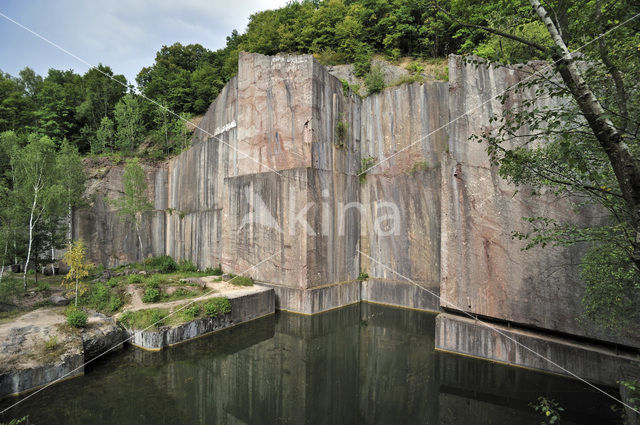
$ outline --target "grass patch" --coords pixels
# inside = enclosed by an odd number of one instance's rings
[[[154,330],[163,325],[164,322],[169,313],[169,311],[165,309],[145,309],[147,310],[127,311],[119,318],[118,322],[129,329],[136,329],[141,330],[149,328],[149,330]]]
[[[242,276],[231,274],[230,273],[230,278],[228,282],[236,286],[253,286],[254,284],[253,279],[249,277]]]
[[[211,299],[191,304],[178,311],[181,307],[177,307],[175,314],[170,314],[169,310],[157,308],[134,311],[127,311],[119,318],[118,322],[129,329],[144,330],[142,329],[156,330],[163,325],[174,326],[189,322],[200,317],[218,317],[231,312],[231,304],[228,298],[224,297],[216,297]]]

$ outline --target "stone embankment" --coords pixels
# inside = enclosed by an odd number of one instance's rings
[[[79,330],[70,328],[66,323],[63,308],[44,308],[29,312],[8,323],[0,324],[0,398],[23,393],[60,381],[84,374],[85,363],[104,353],[121,349],[125,342],[144,349],[157,350],[274,313],[275,309],[275,295],[271,288],[254,287],[217,294],[228,298],[231,304],[231,313],[215,318],[200,318],[175,326],[166,326],[152,332],[143,332],[125,329],[112,318],[96,313],[91,313],[86,328]]]

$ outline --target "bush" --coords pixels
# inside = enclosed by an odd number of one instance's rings
[[[142,283],[143,281],[143,277],[140,275],[136,274],[132,274],[127,276],[127,280],[129,284],[135,284]]]
[[[198,305],[194,304],[190,305],[192,306],[187,307],[180,311],[180,312],[184,318],[188,320],[192,320],[196,318],[199,314],[200,313],[200,309]]]
[[[361,165],[360,169],[356,172],[356,174],[359,178],[360,182],[363,183],[366,181],[366,174],[370,168],[374,166],[377,162],[377,158],[373,156],[368,156],[370,157],[365,157],[361,159]]]
[[[117,279],[112,277],[107,281],[107,285],[111,288],[118,286],[119,282]]]
[[[236,286],[253,286],[254,283],[252,278],[243,276],[238,276],[232,275],[231,279],[229,279],[229,283],[230,283]]]
[[[162,255],[164,256],[152,257],[146,260],[147,264],[148,265],[154,268],[156,268],[162,273],[171,273],[177,270],[178,266],[174,259],[167,255]]]
[[[67,312],[66,316],[67,322],[70,326],[77,328],[81,328],[86,326],[87,321],[88,317],[87,313],[81,310],[74,308],[70,308]]]
[[[162,276],[158,275],[152,275],[147,279],[146,286],[148,288],[159,288],[161,284],[166,282],[166,281]]]
[[[110,292],[108,288],[105,284],[98,282],[92,288],[88,298],[88,305],[98,310],[103,310],[107,307],[110,300]]]
[[[368,94],[373,94],[381,92],[385,88],[384,74],[382,69],[379,65],[375,65],[377,66],[372,67],[370,71],[365,78],[365,85],[368,91]]]
[[[45,350],[48,351],[54,351],[58,348],[59,342],[57,336],[52,336],[46,341],[45,342]]]
[[[362,78],[364,76],[369,72],[371,68],[371,64],[372,52],[370,47],[366,45],[361,45],[356,51],[354,59],[354,74],[358,77]]]
[[[181,272],[194,272],[198,271],[198,268],[191,260],[183,259],[181,261],[180,259],[178,266],[178,270]]]
[[[212,299],[204,305],[205,314],[210,317],[217,317],[220,315],[227,314],[231,312],[231,304],[228,298],[218,297],[220,298],[214,298]]]
[[[364,272],[360,272],[359,277],[358,275],[358,280],[361,281],[367,280],[369,277],[368,273]]]
[[[119,310],[123,305],[124,303],[120,298],[116,296],[112,296],[109,303],[109,308],[110,312],[115,312]]]
[[[155,302],[159,300],[161,296],[161,292],[160,289],[153,287],[147,287],[143,296],[142,301],[145,303],[151,303]]]
[[[156,325],[154,326],[159,327],[163,325],[166,317],[166,314],[161,310],[153,310],[151,313],[150,319],[151,321],[151,325]]]

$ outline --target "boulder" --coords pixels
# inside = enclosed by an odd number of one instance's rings
[[[49,298],[49,303],[50,301],[53,305],[60,306],[64,306],[69,304],[70,300],[60,295],[53,295]]]

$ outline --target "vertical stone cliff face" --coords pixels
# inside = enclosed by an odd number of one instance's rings
[[[428,310],[453,309],[537,328],[610,341],[614,338],[578,324],[584,287],[576,271],[584,247],[522,251],[522,243],[511,239],[511,232],[520,228],[521,217],[543,215],[577,223],[599,215],[593,208],[578,211],[550,196],[533,197],[501,180],[482,146],[467,139],[471,134],[486,130],[491,115],[504,107],[492,98],[521,77],[514,70],[467,66],[457,57],[450,58],[450,82],[404,84],[363,99],[343,90],[341,82],[309,56],[268,56],[244,53],[240,55],[238,76],[230,81],[203,118],[190,149],[163,164],[147,168],[150,198],[154,200],[154,211],[145,217],[144,252],[191,259],[201,267],[222,265],[225,270],[248,275],[276,290],[279,308],[312,314],[362,300]],[[93,259],[111,265],[140,259],[133,229],[119,222],[106,199],[120,196],[122,167],[112,167],[103,179],[95,179],[90,190],[96,198],[90,207],[75,213],[75,235],[87,239]],[[362,158],[385,160],[359,178]],[[360,270],[369,273],[369,280],[358,282]],[[634,340],[616,340],[638,346]]]

